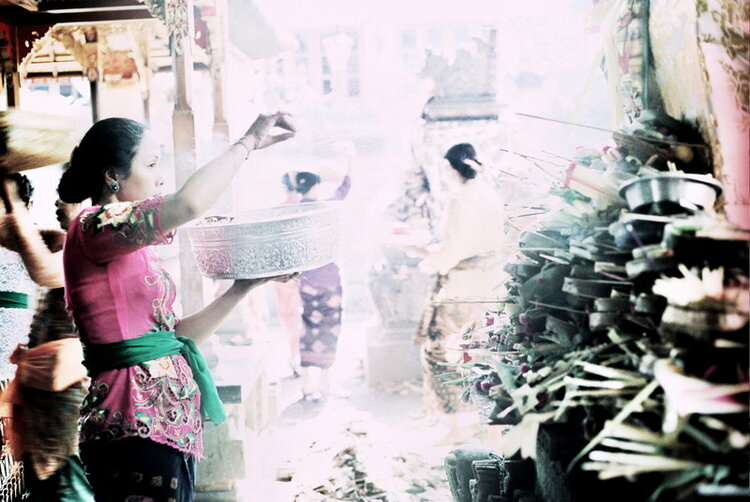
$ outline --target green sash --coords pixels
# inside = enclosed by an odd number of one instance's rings
[[[200,407],[202,416],[209,419],[215,424],[219,424],[225,421],[226,415],[215,384],[205,361],[193,340],[185,337],[176,337],[174,331],[162,331],[158,332],[149,332],[139,337],[106,344],[88,344],[85,349],[84,365],[88,368],[90,376],[94,376],[106,370],[130,367],[140,363],[157,359],[169,355],[181,354],[185,358],[193,373],[194,378],[201,392],[201,400]]]
[[[13,308],[24,309],[29,308],[29,296],[24,293],[5,291],[0,291],[0,308]]]

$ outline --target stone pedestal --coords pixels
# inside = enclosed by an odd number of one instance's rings
[[[368,342],[367,353],[365,365],[366,377],[369,385],[376,386],[382,383],[392,381],[401,381],[420,377],[421,373],[420,368],[419,347],[414,344],[413,340],[417,327],[416,323],[412,328],[388,329],[379,324],[369,329],[367,335]]]
[[[429,122],[448,122],[485,121],[496,121],[506,106],[498,101],[496,95],[488,93],[488,94],[454,96],[446,97],[433,97],[429,99],[423,110],[422,118]]]
[[[205,458],[198,463],[196,482],[196,501],[237,500],[235,485],[236,481],[245,478],[245,464],[243,452],[243,441],[239,439],[232,439],[230,432],[230,424],[226,423],[219,425],[207,424],[203,434]]]
[[[205,458],[198,463],[196,481],[196,501],[212,501],[222,500],[237,501],[235,483],[245,477],[245,468],[242,427],[245,420],[245,411],[242,404],[243,398],[242,385],[224,385],[218,384],[218,388],[220,397],[225,406],[227,414],[227,421],[219,425],[206,423],[203,436]]]
[[[373,300],[379,314],[379,321],[368,330],[366,368],[367,380],[370,386],[389,381],[399,381],[420,377],[419,347],[414,344],[414,338],[424,309],[428,301],[435,277],[424,275],[416,267],[418,260],[410,258],[401,251],[391,249],[385,251],[384,260],[372,270],[370,281],[370,288]]]
[[[239,501],[236,486],[237,481],[244,479],[247,473],[246,456],[248,435],[257,434],[278,414],[277,403],[277,384],[268,377],[267,358],[271,348],[270,343],[259,342],[249,346],[231,346],[218,343],[206,344],[200,349],[205,353],[209,351],[209,360],[221,399],[227,411],[227,421],[220,425],[206,424],[204,435],[204,459],[198,463],[196,486],[196,502]]]

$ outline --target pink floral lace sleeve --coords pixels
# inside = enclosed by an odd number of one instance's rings
[[[129,253],[146,246],[171,243],[174,233],[166,234],[162,233],[159,221],[160,210],[164,197],[161,196],[134,202],[120,202],[104,205],[90,211],[84,211],[80,216],[81,231],[88,235],[83,242],[82,251],[93,261],[97,263],[105,263],[125,253]]]

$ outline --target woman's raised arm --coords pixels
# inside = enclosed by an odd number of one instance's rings
[[[160,215],[160,224],[163,232],[167,233],[201,215],[217,201],[221,194],[229,185],[234,175],[253,150],[261,149],[286,140],[295,135],[295,130],[286,113],[277,113],[272,115],[260,115],[242,138],[235,143],[229,150],[195,172],[177,192],[165,198]],[[280,128],[286,131],[278,134],[271,134],[274,127]]]
[[[2,244],[14,251],[19,253],[25,265],[32,280],[41,286],[49,288],[63,287],[63,274],[61,244],[63,239],[58,234],[54,240],[57,244],[52,251],[45,242],[40,232],[32,222],[25,205],[21,201],[17,193],[16,183],[5,178],[0,193],[7,212],[4,219],[3,232],[4,236]],[[48,237],[52,237],[54,231],[50,231]]]

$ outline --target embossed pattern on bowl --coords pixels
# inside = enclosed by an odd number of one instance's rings
[[[249,211],[230,219],[210,223],[212,217],[205,218],[187,228],[198,269],[204,276],[220,279],[246,279],[268,277],[313,269],[335,261],[339,245],[339,218],[341,201],[325,201],[279,206]]]

